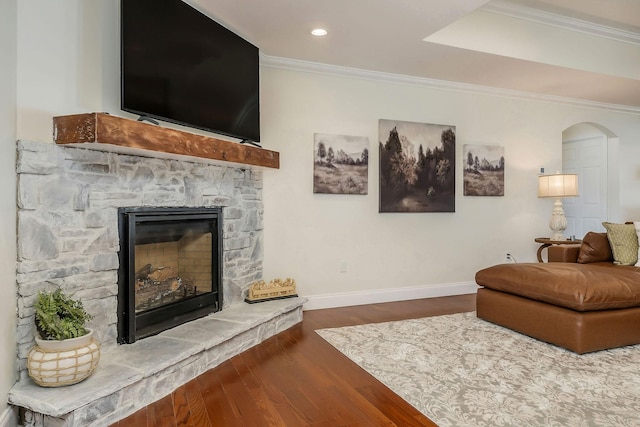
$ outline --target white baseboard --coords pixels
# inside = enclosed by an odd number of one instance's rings
[[[308,302],[304,304],[303,309],[310,310],[351,306],[408,300],[458,295],[469,294],[476,293],[478,287],[475,282],[462,282],[460,283],[454,283],[413,287],[342,293],[325,295],[307,296]]]
[[[16,408],[12,407],[7,407],[0,415],[0,427],[14,427],[18,426],[18,421],[17,412]]]

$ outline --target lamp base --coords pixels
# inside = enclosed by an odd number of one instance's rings
[[[559,198],[555,200],[551,218],[549,222],[549,226],[552,231],[551,240],[565,240],[563,233],[567,226],[567,222],[563,208],[561,199]]]

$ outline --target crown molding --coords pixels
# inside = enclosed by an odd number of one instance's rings
[[[432,89],[443,90],[510,98],[532,100],[555,103],[634,114],[640,114],[640,107],[606,103],[542,94],[463,83],[427,78],[402,75],[313,62],[272,56],[260,52],[260,65],[266,67],[321,74],[325,75],[375,81],[379,82],[424,87]]]
[[[640,46],[640,34],[638,33],[595,23],[579,19],[561,15],[546,11],[532,8],[500,0],[493,0],[481,7],[481,10],[507,16],[513,18],[550,26],[594,36],[632,44]]]

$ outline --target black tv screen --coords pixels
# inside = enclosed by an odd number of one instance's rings
[[[260,141],[259,108],[259,61],[258,48],[181,0],[121,0],[121,109],[132,113],[256,142]]]

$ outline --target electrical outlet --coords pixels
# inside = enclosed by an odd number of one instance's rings
[[[516,261],[514,257],[513,257],[511,253],[506,253],[506,258],[505,256],[506,263],[516,263]]]
[[[339,267],[339,271],[342,273],[346,273],[348,270],[348,266],[347,261],[343,260],[340,263]]]

